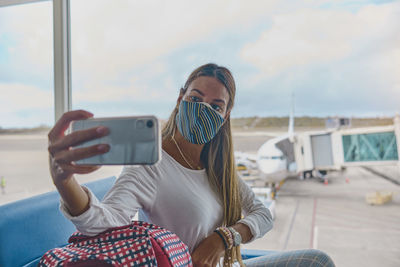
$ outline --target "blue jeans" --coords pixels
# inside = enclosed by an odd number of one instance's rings
[[[254,258],[242,261],[248,267],[281,267],[285,266],[296,267],[334,267],[335,265],[331,258],[325,253],[319,250],[313,249],[307,249],[305,250],[297,250],[281,252],[278,252],[264,256]]]

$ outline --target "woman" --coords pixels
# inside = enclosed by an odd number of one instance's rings
[[[65,136],[64,132],[71,121],[92,117],[91,113],[80,110],[65,113],[49,133],[50,168],[53,180],[62,198],[61,209],[65,216],[72,221],[81,232],[88,235],[94,235],[109,228],[128,224],[139,209],[143,210],[151,222],[176,233],[189,248],[195,266],[215,266],[224,255],[224,265],[230,266],[236,261],[242,263],[240,255],[240,243],[246,243],[262,236],[273,227],[271,215],[261,202],[257,200],[249,187],[236,175],[231,134],[230,117],[236,90],[234,80],[229,70],[214,64],[206,64],[194,70],[181,90],[175,107],[162,133],[162,159],[158,164],[151,166],[126,166],[112,188],[108,193],[102,203],[86,188],[80,186],[73,176],[74,173],[84,174],[95,171],[98,167],[73,165],[73,161],[107,152],[109,148],[106,144],[79,149],[70,149],[70,147],[87,140],[107,135],[108,129],[101,127],[72,133]]]

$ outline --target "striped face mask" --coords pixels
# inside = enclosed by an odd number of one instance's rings
[[[179,131],[185,139],[194,144],[204,144],[210,142],[218,132],[224,122],[224,118],[207,103],[199,102],[190,102],[182,100],[180,103],[179,110],[176,116],[176,122]]]

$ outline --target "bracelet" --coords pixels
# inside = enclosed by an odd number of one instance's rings
[[[227,244],[227,248],[230,249],[233,247],[234,243],[233,236],[230,230],[226,227],[220,227],[216,229],[222,234],[223,234]]]
[[[226,250],[228,247],[226,241],[222,234],[217,230],[214,230],[214,232],[218,234],[222,240],[225,248]]]
[[[220,229],[227,239],[228,247],[231,248],[233,247],[233,237],[231,231],[226,227],[221,227],[221,229]]]

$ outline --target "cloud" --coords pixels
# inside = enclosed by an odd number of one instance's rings
[[[74,107],[94,107],[107,113],[113,108],[117,115],[121,109],[132,113],[131,107],[160,114],[175,103],[178,90],[194,66],[206,59],[219,58],[231,65],[240,88],[236,109],[240,115],[253,115],[259,113],[254,107],[264,107],[266,101],[273,101],[269,108],[270,114],[286,114],[286,99],[293,87],[302,91],[307,99],[314,95],[317,104],[303,103],[309,113],[318,112],[329,105],[326,99],[339,99],[344,95],[358,99],[345,90],[361,89],[365,93],[386,101],[393,110],[393,96],[400,96],[399,53],[399,4],[368,5],[360,1],[288,1],[230,1],[226,0],[218,1],[206,0],[201,2],[183,1],[117,1],[84,0],[71,2],[71,15],[73,102]],[[42,90],[51,90],[52,62],[52,11],[50,1],[0,9],[0,52],[9,51],[11,62],[0,61],[1,78],[10,75],[10,80],[17,84]],[[372,97],[358,96],[370,107],[383,108],[373,104]],[[48,81],[45,86],[39,86],[32,77]],[[253,99],[247,96],[248,90],[254,95]],[[321,92],[321,96],[315,96],[315,90]],[[39,107],[31,107],[37,114]],[[251,39],[241,50],[241,45]],[[347,108],[343,104],[340,109]],[[330,109],[334,112],[335,106]]]
[[[74,96],[77,101],[111,101],[129,97],[138,100],[166,100],[175,101],[177,89],[184,81],[174,85],[169,68],[174,62],[168,61],[168,55],[196,42],[213,41],[214,34],[232,27],[242,30],[271,11],[278,1],[255,1],[250,4],[240,1],[216,1],[208,0],[200,2],[180,1],[124,1],[117,5],[108,1],[91,1],[87,0],[71,3],[71,18],[72,22],[71,31],[72,59],[74,87]],[[148,85],[154,84],[154,80],[158,80],[158,86]],[[124,81],[124,85],[120,85],[120,81]]]
[[[73,91],[73,99],[79,102],[114,102],[125,101],[130,98],[132,102],[141,101],[151,100],[151,98],[156,99],[162,99],[166,97],[168,98],[168,95],[163,93],[166,90],[159,90],[159,88],[151,88],[140,78],[135,77],[131,77],[126,79],[123,84],[113,83],[108,84],[103,81],[99,81],[95,82],[85,83],[84,89],[75,88]]]
[[[272,24],[262,32],[256,40],[246,44],[241,51],[241,58],[258,70],[248,75],[245,91],[237,105],[237,113],[253,113],[261,115],[286,115],[289,111],[288,105],[291,90],[296,92],[296,114],[301,115],[316,115],[323,116],[335,114],[349,116],[393,115],[395,111],[400,111],[400,105],[398,101],[400,97],[400,12],[400,3],[396,2],[379,5],[365,5],[349,10],[346,3],[342,1],[342,5],[334,8],[317,8],[313,7],[294,9],[289,12],[277,12],[272,18]],[[253,106],[259,107],[256,111]]]
[[[51,92],[45,91],[35,86],[17,83],[0,83],[0,95],[2,96],[0,99],[0,112],[3,114],[7,112],[15,112],[21,109],[29,109],[45,107],[49,107],[53,105],[51,105],[53,93]]]
[[[361,8],[355,13],[344,10],[314,9],[313,8],[301,9],[288,13],[273,15],[272,20],[272,26],[261,34],[257,41],[249,43],[242,48],[241,55],[243,60],[252,64],[259,69],[261,77],[272,77],[292,68],[305,68],[313,65],[333,63],[345,59],[355,53],[359,53],[372,44],[382,47],[387,42],[392,43],[392,48],[400,46],[399,37],[400,33],[399,29],[400,21],[398,14],[400,9],[399,2],[385,5],[371,5]]]
[[[162,58],[186,45],[206,39],[211,33],[228,27],[233,23],[246,26],[248,18],[254,19],[262,15],[260,5],[267,9],[275,2],[255,1],[253,5],[244,5],[243,2],[214,1],[208,0],[204,2],[172,1],[121,1],[117,4],[109,1],[75,1],[71,3],[71,15],[72,25],[71,29],[73,96],[76,101],[87,102],[118,101],[133,96],[137,99],[153,98],[164,99],[171,96],[165,91],[169,88],[175,92],[177,85],[171,84],[171,77],[164,77],[160,80],[165,80],[162,93],[159,88],[149,86],[153,79],[160,78],[162,72],[167,73],[166,64],[162,62]],[[9,62],[0,62],[2,70],[6,70],[1,77],[8,81],[33,83],[35,79],[52,79],[53,47],[52,10],[50,1],[26,5],[14,6],[0,9],[0,36],[7,37],[2,44],[8,52]],[[224,10],[224,15],[221,16],[220,10]]]
[[[52,3],[47,1],[38,3],[26,5],[20,5],[0,8],[0,37],[4,37],[1,45],[6,47],[8,60],[7,62],[1,62],[2,65],[7,63],[6,68],[15,72],[24,73],[20,76],[34,76],[46,79],[53,76],[53,44]],[[12,75],[14,79],[17,75]]]
[[[250,2],[222,0],[218,1],[208,0],[197,2],[178,0],[161,1],[157,0],[145,1],[120,1],[116,4],[110,1],[92,0],[71,2],[71,27],[72,75],[75,98],[85,101],[92,96],[92,101],[105,101],[121,99],[125,92],[132,93],[140,97],[142,90],[151,88],[144,86],[145,82],[143,77],[135,77],[136,86],[121,86],[119,82],[131,83],[132,77],[146,66],[155,68],[168,55],[190,44],[207,41],[212,42],[218,32],[235,29],[238,33],[243,32],[254,23],[274,12],[281,4],[278,0],[266,1],[259,0]],[[52,11],[50,2],[16,6],[1,9],[1,24],[0,35],[10,34],[13,39],[12,44],[7,44],[13,63],[8,68],[22,73],[26,76],[36,75],[41,77],[52,76]],[[107,88],[112,90],[115,94],[99,91]],[[174,90],[181,84],[173,86]],[[167,83],[172,80],[167,77]],[[152,81],[150,76],[147,81]],[[164,97],[163,93],[158,96]]]
[[[71,5],[72,29],[72,54],[74,77],[78,76],[87,79],[117,79],[125,74],[129,70],[140,68],[145,64],[159,59],[187,45],[213,38],[211,34],[229,27],[246,27],[249,21],[253,21],[270,11],[277,1],[255,1],[250,4],[240,1],[215,1],[209,0],[197,2],[179,0],[175,1],[122,1],[117,5],[108,1],[90,1],[77,1]]]
[[[54,113],[53,108],[53,92],[45,91],[35,86],[18,83],[0,83],[0,95],[2,96],[0,99],[0,127],[10,127],[31,126],[37,126],[43,124],[51,125],[53,122]]]

